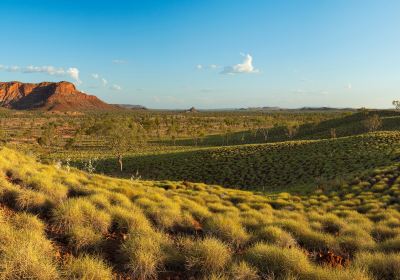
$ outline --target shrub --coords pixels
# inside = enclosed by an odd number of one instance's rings
[[[92,228],[88,227],[80,226],[76,226],[70,230],[68,234],[69,240],[69,246],[73,248],[77,251],[81,250],[82,249],[92,250],[96,250],[100,247],[102,240],[103,236],[99,233],[94,231]]]
[[[187,244],[185,249],[186,261],[186,265],[187,269],[201,272],[205,274],[222,271],[226,266],[231,258],[231,253],[228,247],[223,243],[217,239],[211,237],[207,237],[202,240]]]
[[[206,231],[214,235],[220,239],[231,244],[236,247],[238,247],[246,243],[249,238],[249,236],[240,223],[238,216],[234,215],[225,215],[220,214],[210,217],[206,222],[204,228]]]
[[[258,241],[263,241],[282,247],[293,247],[297,245],[296,241],[291,235],[280,228],[276,226],[266,226],[258,232],[256,233]]]
[[[381,242],[388,239],[393,238],[398,234],[399,234],[399,231],[395,229],[391,228],[386,225],[382,224],[379,224],[375,226],[372,231],[371,234],[375,240]]]
[[[117,206],[115,206],[110,209],[110,211],[112,218],[112,222],[115,227],[115,229],[121,232],[126,233],[131,230],[139,231],[143,233],[147,232],[151,232],[153,230],[149,221],[143,213],[139,208],[134,206],[129,209],[124,208]]]
[[[53,257],[54,254],[52,244],[48,240],[44,238],[43,234],[38,225],[33,225],[32,220],[29,229],[20,228],[18,227],[14,228],[6,224],[1,225],[0,230],[0,279],[41,279],[46,280],[59,279],[59,275],[57,271]],[[19,226],[18,222],[16,226]]]
[[[315,267],[300,277],[300,279],[315,280],[329,280],[333,279],[342,280],[374,280],[363,270],[352,267],[347,269],[343,269],[331,268],[326,266],[324,267]]]
[[[22,212],[15,215],[13,217],[11,221],[12,225],[18,229],[21,229],[34,232],[44,232],[45,226],[45,224],[35,216],[32,215],[27,213]]]
[[[107,266],[101,258],[87,255],[83,255],[76,258],[70,258],[66,263],[63,270],[65,278],[73,280],[77,279],[88,280],[109,280],[113,279],[112,271],[110,267]]]
[[[352,256],[358,251],[372,249],[375,245],[373,238],[369,234],[369,233],[362,229],[356,226],[353,226],[346,229],[338,239],[341,248],[344,252],[348,253]]]
[[[245,260],[252,265],[258,268],[258,270],[266,275],[277,277],[279,279],[284,279],[290,275],[299,276],[304,274],[312,269],[312,267],[306,255],[300,250],[296,248],[283,248],[264,243],[258,243],[246,250],[244,257]]]
[[[328,233],[335,234],[339,233],[341,231],[345,228],[345,222],[335,215],[329,213],[315,219],[320,222],[322,225],[323,230]]]
[[[47,198],[45,194],[36,191],[30,190],[22,190],[24,191],[20,191],[15,199],[15,207],[20,210],[25,210],[33,212],[38,212],[46,210],[50,205],[51,203]]]
[[[167,237],[158,232],[150,231],[145,233],[135,229],[131,229],[127,240],[123,243],[122,250],[128,261],[127,266],[133,278],[137,277],[140,279],[152,279],[156,278],[158,271],[162,269],[165,260],[165,256],[163,253],[163,247],[168,241]]]
[[[369,253],[360,253],[355,256],[354,266],[368,271],[377,279],[388,280],[396,280],[400,279],[400,255],[398,254]]]
[[[62,203],[56,208],[53,211],[53,221],[58,227],[66,232],[70,232],[74,227],[80,226],[89,227],[93,228],[96,232],[103,233],[107,232],[108,229],[111,224],[111,216],[105,212],[97,209],[92,203],[85,198],[72,198]]]
[[[397,236],[397,237],[385,240],[385,241],[380,244],[380,249],[385,252],[400,252],[400,236]]]
[[[233,264],[230,270],[230,279],[235,280],[256,280],[260,279],[258,275],[257,269],[251,266],[247,263],[243,261],[241,261],[241,262]]]
[[[331,235],[309,229],[308,226],[300,222],[294,221],[283,221],[276,224],[292,234],[295,238],[298,244],[303,247],[309,250],[313,251],[313,250],[317,251],[327,249],[336,249],[336,241]]]

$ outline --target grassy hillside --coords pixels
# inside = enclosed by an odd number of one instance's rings
[[[302,185],[306,186],[317,181],[330,180],[343,177],[355,172],[360,172],[389,163],[393,157],[399,157],[400,139],[400,132],[381,132],[356,136],[325,140],[307,141],[297,141],[203,149],[193,151],[144,156],[136,156],[125,159],[125,172],[121,175],[129,177],[138,171],[142,178],[160,180],[185,180],[195,182],[201,182],[245,189],[262,190],[284,190],[294,186],[298,187]],[[98,162],[97,171],[120,176],[115,159],[108,159]]]
[[[289,140],[287,133],[287,127],[290,123],[275,124],[275,126],[268,128],[268,135],[264,135],[262,127],[258,129],[253,127],[253,130],[245,130],[232,132],[227,135],[219,134],[204,136],[198,144],[201,146],[220,146],[226,145],[226,137],[228,137],[228,145],[239,145],[253,143],[257,143],[276,142],[293,140],[327,139],[331,138],[331,129],[335,129],[337,137],[351,136],[365,133],[368,131],[363,122],[368,118],[376,114],[381,118],[382,124],[378,129],[382,131],[387,131],[400,130],[400,112],[389,110],[372,110],[363,112],[353,113],[348,112],[340,115],[334,115],[331,119],[297,122],[293,122],[292,125],[299,125],[297,133]],[[177,145],[192,146],[195,140],[191,139],[183,139],[175,142]],[[164,141],[162,142],[171,144],[171,141]]]
[[[313,194],[300,196],[284,193],[268,196],[210,185],[182,182],[123,180],[88,174],[61,166],[42,165],[30,158],[8,149],[2,149],[0,155],[0,279],[118,279],[146,279],[176,277],[182,279],[275,279],[399,279],[400,271],[400,165],[393,163],[347,182],[340,182],[316,190]]]

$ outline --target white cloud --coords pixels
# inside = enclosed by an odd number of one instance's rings
[[[90,75],[92,78],[101,82],[103,87],[107,87],[108,83],[109,84],[108,80],[103,77],[100,74],[94,73]],[[113,84],[108,87],[108,88],[112,90],[119,91],[123,90],[122,89],[121,85]]]
[[[244,59],[244,60],[242,63],[231,66],[226,66],[222,72],[220,73],[223,74],[229,74],[234,75],[232,74],[252,73],[257,73],[260,71],[259,70],[254,68],[253,63],[253,59],[251,55],[249,54],[244,55],[243,53]]]
[[[108,82],[105,78],[100,76],[100,75],[96,73],[92,73],[94,74],[91,74],[91,76],[93,79],[100,80],[104,87],[107,86]]]
[[[101,78],[101,80],[104,86],[105,86],[109,83],[108,82],[105,78]]]
[[[113,84],[110,88],[110,89],[118,91],[122,90],[122,87],[116,84]]]
[[[75,68],[70,68],[66,71],[67,73],[67,74],[79,83],[81,83],[80,79],[79,78],[79,69]]]
[[[215,69],[220,68],[222,67],[216,64],[212,64],[208,65],[197,64],[199,65],[196,65],[196,69],[200,70],[207,69]]]
[[[64,76],[69,77],[76,81],[78,84],[82,83],[79,76],[79,69],[74,67],[71,67],[67,69],[54,67],[55,66],[34,66],[32,65],[24,67],[16,66],[5,66],[1,65],[0,70],[1,70],[9,72],[16,72],[29,74],[30,73],[40,73],[47,74],[53,76]]]
[[[125,64],[128,62],[125,60],[119,59],[116,59],[112,60],[112,63],[117,64]]]

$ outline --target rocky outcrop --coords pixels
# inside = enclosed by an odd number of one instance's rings
[[[0,106],[8,108],[22,110],[35,109],[51,111],[73,111],[96,110],[112,110],[117,108],[115,106],[107,104],[99,99],[95,96],[86,94],[77,90],[73,83],[63,81],[55,83],[49,82],[44,82],[36,84],[32,83],[10,82],[0,82]]]

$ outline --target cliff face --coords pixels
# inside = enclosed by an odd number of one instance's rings
[[[28,109],[36,109],[52,111],[72,111],[95,110],[112,110],[116,108],[115,106],[107,104],[102,101],[95,96],[85,94],[77,90],[73,84],[68,82],[57,82],[59,83],[44,82],[36,84],[31,83],[11,82],[0,82],[0,106],[8,108],[21,110]]]

